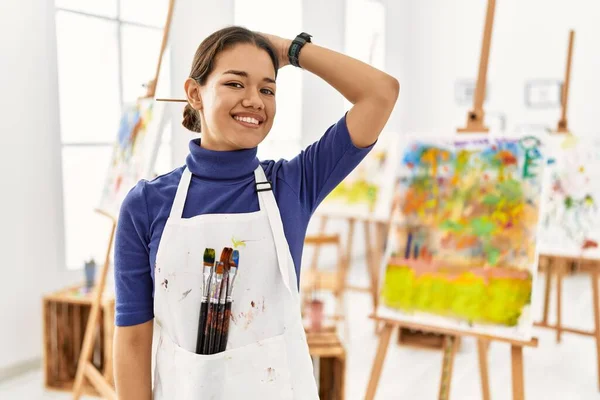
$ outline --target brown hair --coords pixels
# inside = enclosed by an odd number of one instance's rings
[[[269,41],[263,36],[257,33],[242,27],[232,26],[216,31],[206,38],[199,46],[194,57],[191,70],[189,77],[193,79],[201,85],[205,84],[208,77],[213,71],[216,58],[219,53],[237,44],[244,43],[253,44],[259,48],[265,50],[271,59],[274,67],[276,77],[279,66],[278,58],[275,50]],[[195,132],[201,132],[200,114],[188,103],[183,112],[183,120],[182,125],[188,129]]]

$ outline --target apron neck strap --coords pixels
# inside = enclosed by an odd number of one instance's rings
[[[191,174],[190,170],[186,167],[184,167],[181,179],[180,179],[170,214],[170,218],[179,219],[183,217],[183,211],[191,179]]]
[[[265,211],[267,215],[274,240],[280,270],[286,289],[291,292],[290,284],[289,263],[291,259],[288,255],[290,254],[288,243],[286,239],[280,214],[272,189],[271,182],[268,181],[261,165],[259,165],[255,171],[256,190],[258,194],[260,209]]]

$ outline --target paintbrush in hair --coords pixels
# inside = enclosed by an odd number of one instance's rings
[[[208,304],[211,275],[215,261],[215,250],[211,248],[206,248],[204,252],[203,261],[204,268],[203,269],[203,279],[202,296],[199,317],[196,351],[197,354],[202,354],[205,334],[206,321],[208,312]]]
[[[209,311],[209,315],[213,314],[209,325],[207,321],[207,326],[208,334],[205,338],[205,354],[214,354],[216,351],[215,347],[216,337],[216,332],[218,317],[218,309],[221,291],[222,281],[223,280],[224,264],[228,261],[230,249],[224,248],[221,254],[221,258],[217,265],[211,281],[214,281],[214,288],[211,283],[211,294]],[[207,342],[209,346],[206,346]]]
[[[229,323],[231,314],[232,302],[232,296],[233,284],[235,280],[239,266],[239,250],[234,250],[231,257],[230,266],[228,274],[228,283],[226,296],[226,300],[223,324],[223,334],[221,340],[220,347],[220,351],[225,351],[227,345],[228,337]]]

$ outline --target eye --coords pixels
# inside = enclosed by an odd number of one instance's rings
[[[263,88],[265,89],[261,89],[261,93],[268,95],[274,96],[275,95],[274,91],[268,88]]]
[[[229,86],[237,88],[243,88],[243,87],[240,83],[236,82],[231,82],[224,84],[227,86]]]

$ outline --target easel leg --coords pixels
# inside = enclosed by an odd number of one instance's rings
[[[377,353],[372,368],[371,373],[366,395],[364,400],[373,400],[375,396],[376,391],[380,378],[383,365],[387,351],[394,326],[386,323],[381,331]]]
[[[108,270],[110,263],[110,256],[116,228],[116,221],[113,221],[111,233],[103,267],[99,279],[94,288],[95,292],[87,323],[83,342],[77,367],[77,371],[73,387],[73,400],[79,400],[83,390],[83,383],[88,365],[90,365],[90,361],[96,337],[96,330],[98,323],[100,311]],[[107,397],[111,396],[116,399],[114,392],[110,386],[104,381],[99,383],[103,386],[95,388]]]
[[[453,366],[453,364],[458,345],[458,337],[448,335],[445,339],[444,346],[444,352],[442,364],[442,372],[440,382],[439,395],[438,400],[448,400],[450,395],[450,390]]]
[[[544,302],[543,315],[542,324],[548,324],[548,318],[550,298],[552,278],[552,258],[548,257],[546,259],[546,278],[545,285]]]
[[[317,263],[319,258],[321,245],[317,244],[318,245],[315,245],[311,263],[311,269],[314,269],[313,270],[317,268]],[[322,235],[325,231],[328,219],[326,216],[322,216],[320,221],[319,230],[319,235]]]
[[[557,301],[556,308],[557,306],[556,314],[557,312],[556,320],[557,318],[556,325],[556,339],[559,344],[561,342],[562,330],[562,306],[561,308],[562,300],[562,283],[564,271],[566,263],[562,259],[558,264],[556,269],[557,287]]]
[[[366,263],[369,280],[369,291],[372,297],[373,313],[375,313],[377,306],[377,292],[376,271],[378,262],[377,253],[377,244],[373,244],[370,226],[370,221],[364,221],[365,251],[366,249]],[[375,333],[377,333],[379,325],[375,319]],[[375,234],[377,237],[377,226]]]
[[[524,400],[524,385],[523,362],[523,350],[521,346],[513,345],[511,347],[512,375],[513,400]]]
[[[489,343],[479,338],[477,341],[480,372],[482,392],[482,400],[490,400],[489,380],[488,369],[488,361],[487,357],[488,351],[488,347]]]
[[[345,256],[346,268],[346,277],[349,272],[350,266],[351,264],[352,248],[354,236],[355,220],[353,219],[349,219],[348,222],[349,223],[348,230],[348,234],[346,244],[346,252]]]
[[[598,387],[600,391],[600,309],[599,286],[598,282],[599,274],[597,270],[598,266],[595,266],[593,271],[591,274],[592,284],[592,288],[594,320],[595,327],[594,328],[596,342],[597,356]]]

